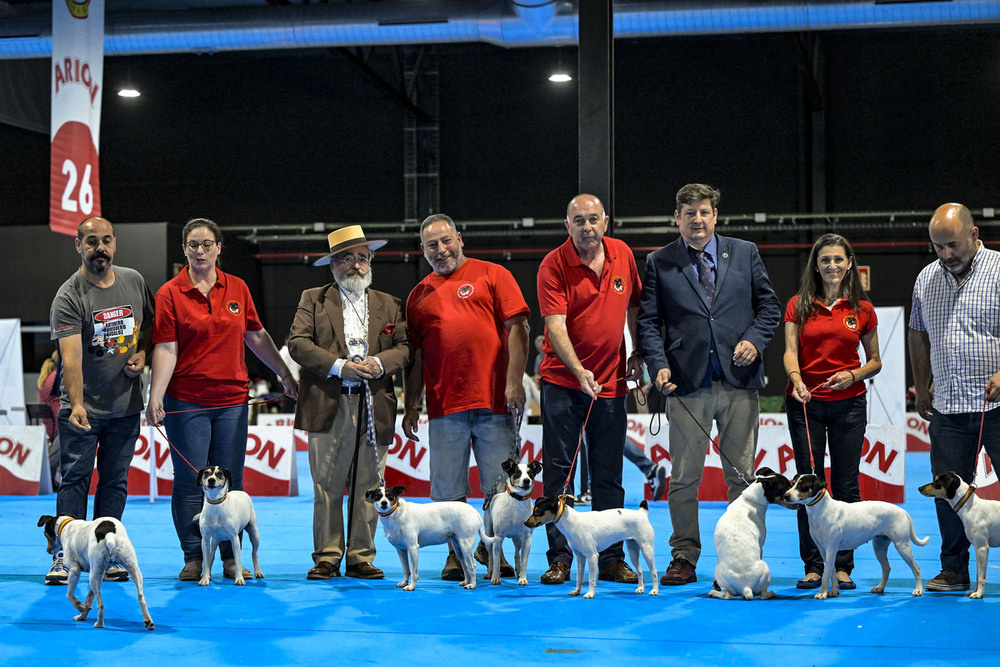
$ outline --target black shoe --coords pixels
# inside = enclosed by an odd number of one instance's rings
[[[802,589],[806,590],[818,588],[821,584],[822,580],[821,574],[818,578],[814,579],[804,578],[797,581],[796,586],[797,589]]]
[[[546,572],[541,575],[540,583],[550,585],[561,584],[565,582],[568,576],[569,570],[569,565],[556,561],[551,564]]]
[[[647,478],[647,483],[651,490],[652,501],[660,500],[663,496],[666,488],[666,481],[667,471],[665,465],[659,464],[652,470]]]
[[[602,581],[609,581],[618,583],[637,584],[639,580],[636,572],[634,572],[624,560],[619,560],[612,565],[599,572],[598,579]]]
[[[695,566],[682,558],[674,558],[665,573],[660,580],[661,585],[683,585],[696,582],[697,578]]]
[[[857,588],[856,583],[847,574],[848,578],[846,581],[840,580],[838,575],[838,589],[842,590],[853,590]],[[841,574],[843,572],[838,571],[837,575]]]
[[[937,576],[927,581],[925,587],[927,591],[946,592],[968,591],[970,587],[970,582],[967,576],[963,578],[961,574],[945,570],[942,570]]]

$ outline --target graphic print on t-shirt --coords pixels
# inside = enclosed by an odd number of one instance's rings
[[[105,354],[113,355],[117,354],[122,355],[127,354],[130,348],[136,345],[138,332],[132,306],[128,305],[123,305],[92,312],[92,320],[94,335],[88,346],[88,352],[97,357],[101,357]]]

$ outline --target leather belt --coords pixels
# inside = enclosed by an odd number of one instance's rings
[[[351,395],[360,395],[363,391],[363,385],[342,385],[341,392],[342,394]]]

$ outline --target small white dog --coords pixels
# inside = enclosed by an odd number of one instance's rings
[[[946,500],[962,521],[968,541],[975,547],[977,571],[977,585],[969,594],[969,598],[982,599],[986,584],[989,548],[1000,546],[1000,502],[992,500],[980,498],[974,493],[975,487],[968,484],[955,472],[947,472],[935,477],[934,481],[918,488],[922,495]]]
[[[854,549],[869,541],[873,542],[873,549],[882,569],[882,579],[870,592],[878,594],[883,592],[888,579],[890,568],[887,555],[889,542],[892,542],[913,573],[916,581],[912,596],[921,596],[923,592],[920,570],[913,557],[910,542],[922,546],[926,545],[930,538],[917,539],[911,518],[905,510],[888,502],[876,501],[864,501],[849,503],[835,500],[827,493],[825,479],[810,473],[798,475],[784,497],[788,502],[805,505],[810,529],[810,534],[824,558],[824,569],[820,591],[813,597],[820,599],[839,596],[839,583],[834,573],[836,553],[840,550]]]
[[[535,478],[542,469],[542,464],[536,461],[528,464],[521,463],[509,458],[501,465],[508,478],[505,482],[501,482],[491,500],[484,516],[486,531],[499,539],[492,545],[489,577],[493,585],[501,585],[500,568],[503,538],[510,538],[515,546],[515,565],[519,586],[527,585],[527,563],[531,548],[532,530],[523,524],[531,513],[532,507],[530,498]]]
[[[462,565],[464,577],[461,586],[467,589],[476,589],[476,567],[474,556],[477,534],[489,548],[500,538],[485,536],[481,517],[476,509],[465,503],[456,501],[421,503],[409,503],[399,496],[406,490],[403,486],[388,487],[382,486],[366,492],[365,499],[374,504],[387,539],[396,548],[405,578],[396,586],[408,591],[414,590],[418,579],[419,547],[449,542]]]
[[[66,515],[57,517],[42,515],[38,522],[38,527],[44,527],[48,553],[54,553],[61,545],[69,572],[67,584],[67,597],[80,614],[73,618],[77,621],[85,621],[96,598],[98,616],[94,628],[104,628],[104,605],[101,593],[101,585],[105,572],[112,562],[120,564],[128,573],[136,587],[144,625],[149,630],[154,630],[154,623],[148,611],[143,589],[143,577],[139,568],[135,551],[121,522],[113,517],[98,518],[92,521],[78,520]],[[74,595],[81,572],[89,572],[89,591],[83,603]]]
[[[199,471],[197,482],[204,492],[203,510],[193,518],[198,522],[202,538],[202,575],[198,585],[205,586],[210,585],[212,562],[219,543],[227,540],[231,542],[235,563],[235,586],[245,586],[241,557],[240,531],[246,530],[252,545],[253,577],[259,579],[264,577],[258,561],[259,534],[256,523],[256,517],[251,497],[243,491],[230,490],[232,477],[229,470],[220,466],[208,466]]]
[[[579,512],[567,505],[561,497],[543,497],[536,500],[531,516],[525,521],[525,525],[532,529],[550,522],[564,535],[577,560],[576,588],[569,595],[579,595],[581,591],[585,566],[589,565],[589,589],[583,598],[594,598],[598,573],[599,552],[619,541],[624,541],[630,558],[638,574],[638,586],[634,593],[641,594],[645,591],[643,571],[639,558],[640,549],[652,575],[653,585],[649,595],[658,595],[659,585],[654,556],[654,531],[648,519],[648,504],[644,499],[640,505],[641,510],[630,510],[617,508],[598,511]]]
[[[783,495],[792,487],[788,479],[765,466],[756,472],[756,480],[742,492],[740,496],[729,505],[715,527],[714,540],[718,561],[715,571],[715,578],[720,590],[710,590],[708,596],[726,600],[739,595],[748,601],[758,594],[762,600],[773,598],[776,594],[768,589],[770,582],[770,570],[761,557],[766,536],[765,517],[769,504],[784,504]]]

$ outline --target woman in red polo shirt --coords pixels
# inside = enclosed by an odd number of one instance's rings
[[[202,493],[197,484],[197,469],[212,464],[230,469],[233,489],[242,489],[248,418],[248,375],[245,360],[244,344],[281,378],[286,393],[295,399],[298,386],[259,319],[245,282],[216,268],[222,248],[222,232],[213,221],[201,218],[188,221],[181,236],[189,266],[157,291],[150,396],[146,414],[155,424],[163,423],[170,441],[173,467],[172,516],[186,562],[178,578],[193,582],[201,577],[202,557],[200,532],[193,518],[202,508]],[[224,541],[220,546],[225,578],[234,577],[233,545]]]
[[[824,460],[827,442],[830,455],[830,494],[839,501],[852,502],[860,501],[859,471],[867,414],[865,379],[881,371],[876,314],[862,287],[852,247],[846,239],[836,234],[825,234],[815,242],[802,277],[798,294],[789,300],[784,314],[785,338],[784,367],[789,379],[786,391],[786,414],[798,473],[814,472],[825,476]],[[803,506],[797,511],[800,555],[804,563],[805,577],[796,584],[798,588],[808,589],[820,586],[824,559],[810,536],[806,511]],[[853,568],[853,550],[839,551],[835,562],[840,589],[856,588],[850,577]],[[862,365],[858,351],[859,342],[863,347],[867,361]],[[812,444],[812,456],[817,469],[813,472],[809,451],[809,436]],[[808,416],[808,437],[805,412]]]

